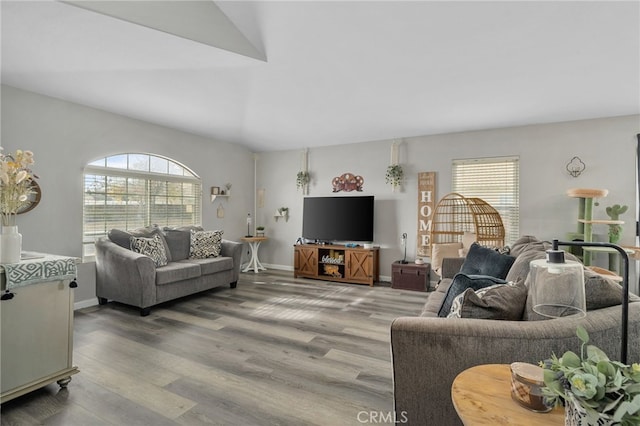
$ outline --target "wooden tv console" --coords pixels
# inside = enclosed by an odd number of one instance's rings
[[[374,282],[379,280],[379,248],[348,247],[340,245],[300,244],[294,246],[294,278],[301,277],[349,283],[374,285]]]

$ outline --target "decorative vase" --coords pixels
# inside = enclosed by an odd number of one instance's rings
[[[11,226],[2,226],[2,233],[0,236],[0,263],[17,263],[21,261],[22,236],[18,231],[18,227],[15,225]]]
[[[571,397],[567,399],[565,406],[565,426],[607,426],[614,425],[614,421],[610,417],[600,414],[600,416],[595,424],[588,422],[586,411],[582,408],[575,398]]]

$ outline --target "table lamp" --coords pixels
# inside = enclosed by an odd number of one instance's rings
[[[401,239],[402,246],[404,247],[404,252],[403,259],[399,262],[402,264],[406,264],[409,262],[406,260],[407,242],[407,233],[403,233]]]
[[[247,224],[247,233],[246,237],[252,237],[250,229],[252,222],[251,216],[249,212],[246,220]]]
[[[557,240],[553,240],[553,250],[557,250],[559,246],[592,247],[611,248],[619,253],[623,262],[622,275],[622,293],[621,338],[621,343],[620,360],[623,364],[627,364],[628,335],[629,289],[629,258],[627,252],[621,247],[615,244],[603,242],[586,242],[580,241],[562,242]]]
[[[574,315],[578,317],[586,317],[586,303],[583,265],[576,261],[565,260],[564,251],[558,249],[557,240],[554,240],[554,247],[546,252],[546,259],[534,260],[530,262],[530,290],[533,311],[540,315],[550,318],[556,318]]]

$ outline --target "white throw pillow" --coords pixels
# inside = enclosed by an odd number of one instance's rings
[[[459,250],[462,249],[462,243],[458,242],[453,243],[438,243],[432,245],[431,262],[431,266],[432,270],[440,276],[442,276],[441,270],[442,266],[442,260],[445,258],[455,258],[459,257]]]

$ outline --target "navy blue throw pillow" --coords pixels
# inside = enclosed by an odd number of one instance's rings
[[[462,266],[459,272],[469,275],[484,275],[498,278],[505,279],[509,271],[515,260],[515,257],[502,254],[492,249],[481,246],[477,243],[473,243],[470,248]]]
[[[454,277],[445,297],[438,313],[438,317],[447,317],[451,309],[455,297],[462,293],[469,288],[473,289],[474,291],[496,284],[503,284],[507,283],[505,280],[491,276],[481,275],[467,275],[463,273],[457,273]]]

